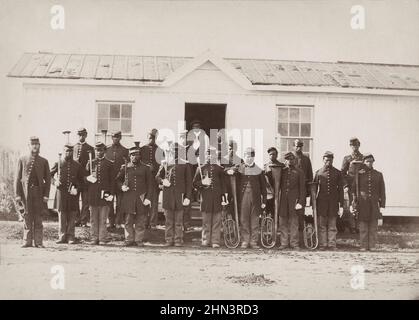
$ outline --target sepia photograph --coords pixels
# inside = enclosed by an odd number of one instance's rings
[[[263,316],[271,300],[419,300],[419,0],[205,0],[0,0],[0,248],[0,300],[158,300],[151,309],[153,316],[177,316],[185,318],[208,316]]]

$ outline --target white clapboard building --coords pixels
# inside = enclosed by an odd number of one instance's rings
[[[335,153],[335,166],[340,169],[344,155],[350,154],[349,137],[356,136],[361,140],[361,152],[372,152],[376,159],[375,167],[384,173],[388,196],[386,215],[418,216],[419,209],[419,66],[396,65],[343,62],[317,62],[222,58],[208,51],[197,57],[139,56],[80,54],[25,53],[7,75],[22,83],[23,97],[19,112],[21,146],[26,145],[24,139],[31,135],[39,135],[42,145],[42,152],[52,163],[65,141],[62,130],[72,130],[71,141],[76,142],[75,130],[83,125],[89,132],[88,140],[91,144],[100,135],[101,129],[123,130],[122,143],[129,146],[135,138],[145,144],[147,131],[153,128],[178,130],[183,124],[187,128],[192,119],[201,119],[204,128],[249,129],[263,129],[263,161],[267,160],[266,149],[271,146],[277,146],[282,154],[291,149],[293,140],[298,137],[305,141],[304,150],[311,157],[314,171],[322,165],[322,154],[327,150]]]

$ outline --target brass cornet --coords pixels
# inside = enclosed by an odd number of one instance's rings
[[[318,247],[319,241],[318,235],[317,212],[317,206],[316,202],[317,194],[318,182],[312,182],[308,185],[310,185],[310,192],[312,204],[312,208],[313,214],[312,218],[304,216],[304,220],[303,237],[305,247],[309,249],[314,250]]]

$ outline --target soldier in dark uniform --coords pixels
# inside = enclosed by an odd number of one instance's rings
[[[220,248],[221,232],[221,220],[222,204],[226,205],[228,200],[225,182],[224,171],[222,167],[217,164],[217,155],[218,153],[216,148],[211,147],[207,149],[206,158],[206,163],[196,170],[192,184],[200,190],[202,202],[201,201],[202,224],[202,246],[208,246],[212,245],[213,248]]]
[[[303,171],[304,175],[306,195],[305,196],[304,201],[301,202],[302,208],[298,210],[297,209],[299,228],[300,234],[299,232],[300,241],[303,237],[302,233],[304,226],[304,216],[306,201],[306,197],[310,196],[310,192],[309,183],[313,181],[313,173],[311,161],[309,157],[303,154],[302,150],[304,145],[302,140],[296,139],[294,142],[294,146],[295,166]]]
[[[252,148],[246,148],[244,155],[244,163],[240,165],[237,174],[239,194],[240,219],[241,225],[241,233],[242,241],[241,248],[248,248],[250,244],[250,248],[259,248],[258,244],[259,224],[259,216],[261,213],[261,209],[266,208],[266,199],[267,195],[266,188],[266,181],[262,169],[257,166],[254,161],[255,155],[255,150]]]
[[[169,151],[165,161],[160,167],[157,175],[156,176],[157,182],[163,186],[163,208],[165,212],[165,225],[166,229],[165,234],[166,245],[169,246],[173,245],[178,246],[182,246],[183,240],[183,210],[184,206],[189,206],[192,192],[192,176],[190,166],[178,158],[178,151],[179,147],[176,142]]]
[[[274,211],[274,206],[275,202],[274,195],[274,186],[275,184],[274,179],[272,175],[272,167],[279,167],[283,168],[285,165],[281,162],[277,160],[278,156],[278,150],[274,147],[270,147],[267,151],[267,152],[269,156],[269,160],[264,166],[264,171],[265,177],[267,181],[267,211],[273,213]]]
[[[112,162],[105,158],[105,154],[106,146],[101,142],[97,142],[95,145],[96,158],[92,160],[92,164],[89,160],[85,169],[89,171],[89,175],[85,178],[87,182],[88,198],[89,207],[91,214],[91,235],[92,239],[91,244],[103,244],[107,242],[107,235],[106,222],[109,213],[110,207],[109,203],[113,203],[115,182],[114,179],[115,175],[113,171],[114,166]],[[93,167],[90,170],[90,165]]]
[[[153,185],[152,180],[154,180],[151,173],[151,168],[140,161],[140,150],[136,146],[129,149],[130,161],[126,166],[122,166],[117,176],[117,186],[123,193],[121,203],[123,211],[126,213],[125,228],[125,244],[128,246],[143,246],[143,244],[147,214],[149,208],[152,203],[150,199],[153,192]]]
[[[74,160],[78,162],[81,166],[84,171],[89,159],[89,153],[91,153],[94,159],[94,148],[86,142],[87,132],[86,128],[79,128],[77,132],[79,138],[79,142],[75,144],[73,154]],[[79,196],[77,196],[78,200],[81,196],[81,208],[78,207],[76,219],[76,225],[87,226],[87,222],[90,220],[90,216],[89,207],[87,199],[87,189],[84,184],[78,187]],[[84,172],[84,175],[87,176],[88,172]]]
[[[117,131],[112,133],[111,137],[113,142],[111,145],[107,146],[106,150],[105,157],[113,163],[113,173],[115,174],[114,179],[115,179],[121,167],[127,160],[128,163],[128,149],[121,145],[120,141],[122,137],[121,131]],[[109,228],[120,228],[124,220],[124,213],[121,209],[121,204],[122,192],[115,187],[114,186],[115,194],[116,210],[114,207],[114,202],[110,202],[109,223]]]
[[[354,181],[355,170],[355,166],[353,164],[354,161],[363,161],[363,157],[362,153],[360,153],[359,149],[360,145],[360,141],[355,137],[350,138],[349,144],[352,149],[352,153],[344,157],[343,159],[341,171],[343,175],[344,191],[346,193],[349,195],[349,203],[352,203],[353,199],[352,198],[352,192],[351,188]],[[345,211],[341,221],[348,224],[351,232],[353,234],[357,232],[356,227],[356,222],[354,216],[350,211]]]
[[[30,154],[22,157],[18,160],[17,169],[15,176],[14,187],[16,196],[15,200],[23,203],[25,209],[24,222],[24,232],[23,237],[24,243],[21,247],[32,247],[34,242],[35,247],[39,248],[43,248],[43,236],[42,213],[48,201],[51,181],[48,161],[39,155],[40,147],[39,137],[31,137],[29,145],[30,149]]]
[[[324,250],[328,247],[332,250],[336,250],[336,235],[337,231],[336,226],[336,219],[339,211],[343,212],[343,180],[341,172],[333,166],[333,160],[334,156],[332,152],[326,151],[323,157],[324,166],[318,170],[315,175],[314,182],[317,183],[317,196],[316,201],[319,218],[320,236],[319,235],[320,250]]]
[[[375,160],[372,154],[365,154],[363,158],[364,167],[359,172],[359,199],[356,193],[355,182],[353,182],[352,187],[353,192],[352,194],[354,201],[353,206],[357,209],[359,216],[359,226],[361,251],[375,251],[376,240],[377,236],[377,226],[382,224],[382,215],[379,208],[385,208],[386,200],[385,185],[382,173],[373,168],[373,164]]]
[[[54,177],[57,173],[57,177],[54,181],[54,183],[57,188],[56,198],[59,221],[59,238],[56,243],[60,244],[64,243],[75,244],[75,222],[77,211],[79,207],[79,199],[78,201],[79,189],[83,187],[84,181],[85,171],[77,161],[73,160],[73,146],[67,143],[64,147],[64,160],[59,163],[55,163],[51,170],[51,178],[54,179]],[[59,165],[60,170],[57,169]]]
[[[156,229],[158,216],[158,202],[159,194],[160,190],[158,185],[154,178],[158,171],[162,158],[163,154],[163,150],[158,147],[156,143],[156,137],[158,133],[157,129],[152,129],[148,134],[149,143],[140,148],[140,157],[141,161],[150,166],[151,172],[153,178],[151,181],[152,187],[152,191],[149,196],[151,202],[151,206],[147,207],[148,215],[146,225],[151,227],[151,229]],[[157,155],[158,159],[155,159]]]
[[[280,250],[286,249],[290,245],[294,250],[299,250],[298,217],[297,211],[302,209],[305,202],[306,192],[304,174],[302,170],[296,167],[296,161],[295,156],[291,151],[284,155],[285,161],[285,166],[282,170],[280,206],[279,213],[279,226],[281,242]]]

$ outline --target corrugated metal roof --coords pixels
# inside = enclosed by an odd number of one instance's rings
[[[419,90],[419,66],[360,63],[346,62],[318,62],[251,59],[235,59],[229,58],[224,60],[228,62],[254,85],[310,86],[323,87],[321,86],[384,89]],[[85,79],[129,80],[146,82],[148,81],[161,82],[169,75],[194,58],[188,57],[142,56],[111,55],[67,54],[39,53],[25,53],[8,75],[9,77],[38,78]]]

